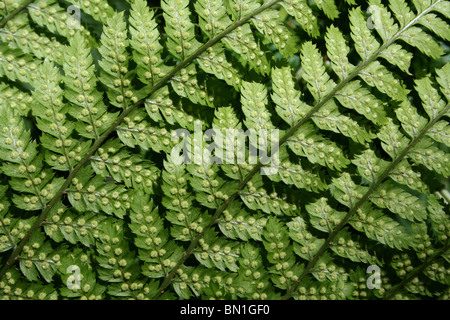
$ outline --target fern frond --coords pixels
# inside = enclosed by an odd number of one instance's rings
[[[0,75],[5,76],[9,79],[15,81],[19,81],[30,84],[32,87],[34,82],[37,77],[37,69],[40,62],[39,60],[35,59],[30,55],[24,53],[18,49],[12,49],[8,47],[5,43],[0,43]]]
[[[49,153],[46,156],[46,160],[54,169],[68,171],[72,171],[75,162],[82,160],[77,153],[86,152],[89,148],[89,143],[80,143],[76,144],[72,139],[72,133],[75,125],[67,119],[67,110],[62,100],[63,90],[59,87],[61,80],[55,66],[53,66],[47,59],[40,67],[38,71],[38,77],[35,83],[36,87],[33,93],[34,102],[32,110],[37,119],[37,126],[44,133],[41,137],[41,142],[46,149],[50,150],[55,154]]]
[[[387,120],[386,116],[386,112],[384,108],[384,104],[372,94],[370,92],[367,88],[363,87],[360,81],[356,80],[347,84],[343,89],[336,93],[336,98],[340,103],[343,106],[350,109],[353,109],[357,112],[362,115],[375,124],[380,125],[385,124]]]
[[[0,192],[1,190],[3,195],[0,199],[0,227],[1,225],[0,234],[1,234],[0,239],[0,252],[4,252],[9,250],[16,245],[16,240],[12,236],[10,231],[12,222],[9,216],[8,211],[10,204],[5,197],[8,186],[4,185],[0,185]]]
[[[158,7],[144,0],[43,1],[7,0],[0,2],[0,297],[7,299],[316,299],[448,299],[449,225],[448,211],[450,66],[446,60],[450,12],[447,0],[371,0],[362,5],[353,1],[313,0],[258,1],[250,0],[163,0]]]
[[[172,236],[179,240],[186,241],[192,240],[198,233],[202,232],[204,227],[209,223],[209,219],[208,215],[202,215],[200,208],[192,208],[192,203],[194,199],[194,196],[188,185],[188,181],[185,177],[186,171],[185,165],[176,166],[171,162],[165,162],[165,170],[162,174],[163,183],[161,188],[166,196],[163,200],[163,205],[169,210],[167,213],[167,218],[174,226],[171,231]]]
[[[90,15],[96,20],[100,21],[103,23],[107,23],[107,18],[111,16],[114,12],[113,8],[107,2],[95,1],[83,2],[75,0],[69,0],[68,2],[72,4],[74,7],[78,7],[83,12]],[[72,20],[70,25],[75,28],[78,27],[78,23]],[[67,12],[72,13],[69,5]],[[76,18],[71,18],[74,19]]]
[[[321,231],[330,232],[341,222],[346,213],[337,211],[328,205],[326,198],[321,198],[317,201],[306,205],[306,209],[310,216],[310,222],[313,227]]]
[[[419,141],[409,154],[409,158],[417,164],[421,164],[425,166],[430,170],[434,171],[446,177],[450,176],[450,155],[442,150],[436,147],[431,139],[423,138],[420,142]]]
[[[280,164],[276,168],[279,172],[268,175],[269,179],[276,182],[281,181],[288,185],[295,185],[299,189],[303,189],[310,191],[318,192],[320,190],[324,190],[328,187],[324,181],[322,176],[317,168],[311,167],[303,167],[300,162],[292,161],[289,153],[285,147],[280,147],[279,154]]]
[[[179,96],[187,98],[194,104],[199,104],[205,106],[213,107],[214,97],[211,92],[207,83],[203,82],[199,83],[197,70],[193,64],[188,67],[180,70],[179,76],[174,76],[171,82],[174,90]]]
[[[99,64],[103,71],[98,79],[106,86],[110,103],[119,108],[126,109],[139,100],[133,90],[130,90],[132,85],[131,80],[134,72],[129,69],[130,56],[126,49],[129,45],[129,41],[127,38],[127,31],[123,13],[116,13],[109,18],[100,41],[101,45],[98,50],[102,57]]]
[[[148,194],[153,194],[158,183],[159,171],[152,162],[144,159],[137,155],[131,155],[118,140],[111,140],[102,147],[98,149],[98,153],[91,158],[91,163],[95,172],[106,179],[111,178],[118,183],[124,183],[127,188],[138,190],[142,188],[143,191]]]
[[[49,242],[44,242],[45,238],[44,234],[41,231],[33,234],[32,238],[30,240],[30,245],[24,247],[23,254],[18,258],[20,261],[19,265],[22,272],[29,281],[34,281],[41,277],[48,283],[52,282],[52,280],[57,270],[56,270],[60,262],[60,258],[64,249],[63,245],[56,250],[53,250]]]
[[[239,192],[240,197],[247,207],[253,210],[260,210],[266,213],[272,213],[276,215],[290,215],[294,216],[297,215],[298,207],[298,202],[296,199],[295,194],[289,193],[287,188],[270,188],[264,187],[262,179],[260,177],[248,182],[245,188]]]
[[[200,204],[210,208],[215,208],[220,206],[228,197],[224,187],[225,181],[216,173],[219,171],[217,165],[214,164],[210,165],[204,160],[201,165],[188,164],[186,169],[191,175],[190,184],[196,191],[196,199]]]
[[[338,17],[339,16],[339,12],[334,0],[314,0],[315,4],[317,5],[319,9],[323,10],[326,15],[331,19],[334,19]]]
[[[325,239],[319,238],[315,236],[311,233],[309,228],[306,222],[303,218],[299,217],[294,217],[287,225],[289,229],[289,236],[294,242],[293,248],[295,253],[300,257],[308,261],[312,259],[318,251],[325,241]]]
[[[312,278],[308,278],[303,281],[301,286],[299,286],[294,294],[296,299],[301,300],[339,300],[343,300],[351,296],[351,292],[354,287],[342,281],[332,281],[316,283]]]
[[[133,147],[138,146],[145,150],[152,149],[157,152],[164,151],[168,153],[173,148],[173,143],[171,134],[165,127],[159,128],[148,118],[146,113],[142,110],[136,110],[129,115],[129,117],[125,117],[123,123],[119,126],[116,129],[119,138],[125,146]]]
[[[288,13],[290,15],[294,17],[299,24],[303,28],[307,31],[310,36],[317,37],[319,34],[319,28],[317,18],[313,13],[311,9],[308,5],[307,1],[301,0],[288,0],[280,3]]]
[[[63,184],[63,179],[59,178],[53,179],[54,173],[42,165],[43,155],[38,153],[36,141],[30,141],[30,132],[26,130],[22,119],[14,115],[14,110],[1,110],[1,117],[3,125],[1,133],[0,146],[0,156],[4,162],[2,166],[2,172],[11,178],[9,182],[12,188],[20,192],[20,194],[15,194],[13,198],[15,205],[24,210],[36,210],[44,208],[46,204],[53,198],[55,191]]]
[[[264,267],[259,248],[249,243],[247,243],[241,247],[241,256],[239,260],[240,267],[238,272],[241,279],[243,292],[239,292],[240,295],[245,298],[247,297],[253,299],[261,299],[263,300],[272,298],[274,294],[273,289],[267,285],[268,283],[269,274]]]
[[[108,288],[108,293],[112,295],[121,297],[125,296],[132,297],[136,297],[143,288],[143,284],[137,280],[140,271],[138,265],[134,263],[135,256],[134,252],[130,251],[128,247],[128,243],[124,240],[124,225],[116,223],[114,224],[102,224],[101,232],[99,236],[99,240],[96,244],[98,254],[97,261],[100,267],[98,273],[100,279],[109,283]]]
[[[320,281],[326,281],[324,280],[335,281],[341,281],[346,282],[348,279],[348,274],[343,267],[338,267],[333,261],[334,259],[327,253],[326,253],[320,257],[317,262],[316,267],[311,270],[311,274]]]
[[[348,137],[358,143],[363,144],[372,140],[375,136],[375,135],[367,131],[364,127],[359,125],[356,116],[355,120],[350,117],[343,115],[338,109],[338,107],[335,103],[331,102],[322,107],[313,117],[313,121],[320,129],[325,130],[336,132]]]
[[[406,233],[405,227],[399,224],[397,221],[386,215],[382,212],[373,208],[370,204],[366,203],[365,205],[362,205],[360,209],[354,217],[349,220],[349,224],[357,230],[365,233],[365,234],[369,239],[376,240],[382,244],[386,245],[392,248],[401,249],[405,249],[411,246],[415,246],[414,242],[410,234]]]
[[[216,268],[222,271],[228,271],[236,272],[238,269],[237,261],[240,256],[240,242],[227,240],[221,237],[218,237],[216,232],[211,229],[209,229],[204,235],[199,243],[201,247],[193,252],[194,255],[200,263],[209,269]]]
[[[231,0],[227,1],[227,8],[228,10],[231,14],[234,19],[235,20],[239,20],[248,15],[260,7],[260,3],[255,3],[251,1],[247,0]]]
[[[214,1],[206,0],[198,1],[194,4],[196,11],[201,19],[199,25],[202,30],[209,38],[213,38],[222,32],[231,24],[231,20],[226,14],[226,8],[222,0],[218,0]]]
[[[315,128],[311,123],[307,123],[300,128],[295,134],[294,136],[288,139],[288,145],[294,153],[300,156],[307,157],[311,163],[317,163],[323,166],[329,167],[333,169],[340,170],[346,167],[350,162],[347,158],[344,153],[339,147],[339,146],[332,141],[315,132]]]
[[[275,217],[271,217],[268,221],[265,229],[263,233],[263,244],[268,253],[267,258],[270,264],[269,270],[271,271],[271,278],[275,286],[282,289],[289,288],[291,284],[297,280],[297,275],[301,270],[303,266],[296,264],[294,256],[292,253],[292,247],[290,247],[290,241],[287,228],[280,223]]]
[[[382,208],[387,208],[401,217],[412,221],[417,220],[421,221],[426,219],[426,208],[424,202],[399,188],[395,187],[392,183],[383,183],[380,187],[370,198],[373,203]]]
[[[247,119],[243,122],[247,128],[256,130],[267,129],[265,130],[273,129],[274,127],[270,119],[270,113],[267,109],[266,106],[268,102],[267,97],[267,92],[266,88],[262,85],[257,83],[246,83],[242,83],[241,99],[242,109]]]
[[[375,155],[374,151],[370,149],[366,149],[364,152],[356,156],[352,162],[356,165],[361,176],[372,183],[374,183],[378,180],[389,165],[389,162],[382,159]],[[422,181],[420,172],[414,171],[411,165],[407,160],[403,160],[398,164],[396,168],[391,171],[389,177],[398,183],[409,187],[423,193],[427,193],[427,189],[426,184]]]
[[[307,82],[309,90],[315,99],[316,101],[320,101],[323,97],[327,95],[329,91],[335,84],[330,78],[327,72],[326,72],[322,57],[319,52],[317,48],[314,44],[310,42],[305,42],[301,48],[302,74],[302,78]]]
[[[68,195],[68,198],[73,207],[80,212],[92,211],[96,213],[103,212],[109,215],[114,215],[120,218],[122,218],[130,207],[130,203],[132,199],[132,194],[124,186],[116,184],[112,182],[105,182],[105,179],[99,175],[93,176],[93,170],[88,167],[84,167],[78,177],[72,180],[72,185],[65,191]]]
[[[275,46],[283,56],[290,57],[297,53],[298,40],[294,34],[279,20],[279,13],[277,10],[267,9],[262,12],[261,14],[257,15],[252,19],[253,23],[258,30],[267,37],[269,42],[275,45]]]
[[[161,7],[164,12],[164,17],[166,22],[165,29],[168,36],[167,43],[167,47],[170,53],[179,60],[182,61],[188,57],[199,47],[199,43],[196,41],[195,36],[194,25],[190,19],[189,1],[178,1],[168,0],[161,2]]]
[[[11,109],[17,109],[18,113],[23,116],[27,116],[31,110],[31,106],[32,98],[30,94],[21,91],[16,88],[7,86],[5,83],[0,83],[0,103],[4,108]]]
[[[229,85],[234,87],[238,91],[240,90],[242,78],[241,79],[240,71],[231,63],[230,63],[225,51],[224,48],[217,46],[212,47],[208,48],[207,52],[197,58],[197,61],[204,72],[215,75],[219,79],[223,80]]]
[[[61,277],[61,280],[70,285],[62,290],[61,291],[61,296],[68,298],[78,298],[81,300],[100,300],[105,296],[106,287],[97,281],[95,272],[93,267],[92,254],[90,251],[85,251],[78,249],[71,252],[61,257],[61,260],[58,267],[58,273]]]
[[[142,267],[143,274],[151,278],[158,278],[166,276],[171,268],[173,268],[182,255],[182,248],[177,246],[175,242],[169,239],[169,232],[163,228],[163,222],[158,213],[158,208],[154,207],[153,202],[147,202],[149,199],[142,194],[138,194],[134,199],[131,205],[132,210],[130,227],[132,231],[136,236],[134,242],[139,249],[139,258],[145,262]]]
[[[448,237],[448,231],[450,227],[450,221],[444,210],[446,208],[440,204],[436,196],[430,196],[428,200],[429,204],[427,208],[433,231],[437,234],[437,240],[444,244]]]
[[[272,79],[273,83],[272,88],[273,92],[271,96],[272,100],[276,104],[275,110],[280,117],[291,126],[295,125],[296,122],[310,110],[309,106],[300,100],[301,92],[295,88],[291,73],[289,68],[272,69]]]
[[[64,91],[64,95],[72,104],[68,111],[74,118],[81,120],[75,124],[75,128],[80,135],[90,139],[98,139],[107,129],[117,117],[112,113],[106,112],[107,108],[103,101],[102,93],[97,90],[97,79],[94,73],[94,66],[90,51],[85,39],[77,32],[71,39],[70,46],[66,47],[64,58],[65,58],[63,66],[65,73],[64,82],[68,88]]]
[[[21,14],[16,16],[6,24],[4,28],[0,29],[0,37],[4,43],[8,43],[9,47],[20,49],[25,53],[31,54],[41,59],[48,57],[52,57],[53,60],[61,64],[63,59],[62,44],[52,36],[52,38],[36,33],[28,24],[28,20],[25,14]]]
[[[43,284],[35,282],[28,281],[23,279],[20,273],[22,272],[15,268],[8,271],[5,275],[5,279],[0,282],[0,295],[3,300],[20,300],[24,299],[29,300],[54,300],[58,299],[59,295],[56,289],[53,284]]]
[[[250,68],[263,75],[267,74],[269,71],[269,64],[268,59],[265,53],[259,44],[254,37],[249,24],[244,24],[244,25],[237,27],[236,30],[226,36],[223,40],[226,46],[240,56],[242,60],[241,63],[245,66],[248,64]]]
[[[332,25],[327,29],[326,37],[327,53],[331,61],[331,65],[333,70],[338,76],[341,81],[345,79],[349,74],[354,67],[348,60],[347,56],[351,52],[342,33],[339,29]]]
[[[73,244],[80,243],[87,247],[93,245],[99,234],[98,228],[100,224],[104,219],[104,217],[96,215],[92,212],[86,212],[81,214],[68,209],[63,205],[60,203],[53,207],[47,218],[47,220],[44,224],[45,233],[56,242],[62,242],[65,240]]]
[[[157,28],[157,24],[154,18],[154,12],[149,10],[144,1],[135,1],[132,5],[130,21],[131,26],[130,31],[131,37],[130,44],[133,49],[133,57],[138,66],[137,71],[138,76],[141,82],[148,84],[152,86],[166,74],[168,68],[163,63],[161,52],[163,48],[158,39],[160,34]]]
[[[51,32],[69,39],[73,35],[75,31],[73,27],[77,27],[90,42],[93,40],[88,30],[86,30],[76,19],[75,21],[68,19],[70,18],[65,9],[60,6],[55,0],[49,1],[40,0],[28,5],[28,14],[33,21],[40,26],[45,27]]]
[[[261,237],[264,227],[267,222],[267,218],[262,214],[249,212],[243,209],[237,202],[234,202],[229,205],[228,209],[224,211],[223,218],[217,221],[220,231],[226,236],[232,239],[240,239],[244,241],[251,239],[261,241]]]
[[[369,249],[371,244],[365,242],[358,236],[355,240],[354,237],[348,229],[343,229],[336,235],[336,239],[331,247],[331,248],[336,254],[340,256],[351,260],[355,262],[361,262],[372,265],[382,266],[383,262],[377,257],[377,253]]]

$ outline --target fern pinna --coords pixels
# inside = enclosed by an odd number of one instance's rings
[[[448,63],[450,2],[446,0],[373,0],[365,2],[330,0],[204,0],[198,1],[176,0],[149,1],[139,0],[3,0],[0,4],[0,296],[4,299],[125,299],[449,299],[449,204],[450,146],[450,67]],[[267,134],[261,140],[254,132]]]

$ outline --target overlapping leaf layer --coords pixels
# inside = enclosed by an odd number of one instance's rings
[[[4,299],[371,299],[450,299],[449,211],[450,141],[450,90],[449,37],[450,2],[446,0],[373,0],[361,3],[353,0],[199,0],[113,0],[2,0],[0,6],[0,297]]]

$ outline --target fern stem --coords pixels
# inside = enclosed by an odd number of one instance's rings
[[[70,173],[64,183],[53,198],[42,211],[38,218],[21,241],[15,248],[0,271],[0,281],[9,268],[14,264],[24,247],[30,239],[34,231],[40,227],[45,220],[52,207],[59,201],[72,181],[76,176],[81,168],[88,162],[95,152],[116,129],[123,120],[135,109],[159,89],[171,80],[174,75],[191,63],[199,56],[209,48],[218,42],[235,29],[244,24],[254,16],[260,13],[270,7],[283,0],[274,0],[263,5],[246,17],[234,23],[216,37],[210,40],[198,49],[190,56],[181,62],[169,73],[150,89],[146,97],[140,100],[122,112],[122,114],[113,123],[94,143],[85,155]],[[163,291],[169,285],[171,280],[182,263],[190,256],[186,254],[167,277],[168,281],[163,283],[165,286],[161,286],[159,292]],[[200,233],[192,242],[189,248],[194,247],[187,251],[191,253],[198,243],[203,233]],[[7,17],[9,21],[33,0],[27,2]],[[7,22],[5,17],[0,24],[0,28]],[[226,201],[227,205],[223,208],[217,216],[216,220],[228,205]]]
[[[290,290],[286,294],[282,299],[285,300],[290,298],[295,290],[305,277],[310,272],[321,256],[331,245],[338,232],[344,227],[364,202],[368,200],[370,196],[391,172],[403,159],[409,152],[422,138],[436,122],[450,110],[450,103],[448,103],[444,109],[433,119],[427,124],[424,128],[409,144],[385,170],[379,178],[370,187],[361,199],[353,206],[351,208],[347,214],[330,234],[325,242],[316,254],[310,261],[303,272]],[[442,253],[446,251],[445,249]]]
[[[0,22],[0,28],[3,28],[6,24],[6,23],[12,19],[29,5],[35,0],[28,0],[25,2],[9,15],[6,17],[1,21]]]

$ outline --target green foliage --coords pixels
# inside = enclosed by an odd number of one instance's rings
[[[449,258],[450,94],[449,33],[450,4],[448,0],[373,0],[366,2],[330,0],[212,0],[190,1],[98,0],[84,1],[4,0],[0,7],[0,298],[5,299],[359,299],[449,299]],[[376,282],[370,282],[370,269],[380,270]]]

